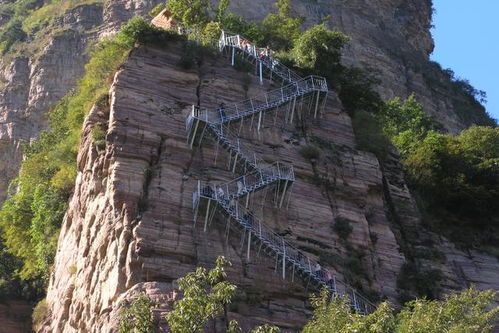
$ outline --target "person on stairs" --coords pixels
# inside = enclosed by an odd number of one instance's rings
[[[217,195],[220,200],[225,200],[225,195],[224,191],[221,186],[217,186]]]
[[[251,229],[253,225],[254,217],[253,213],[250,211],[249,211],[244,214],[243,219],[247,226],[249,226]]]
[[[203,189],[203,195],[207,197],[210,197],[211,198],[213,194],[213,190],[210,184],[207,184]]]
[[[244,176],[241,176],[241,177],[237,179],[237,193],[238,195],[242,193],[244,190],[244,185],[243,180],[244,182]]]
[[[325,275],[328,287],[333,290],[336,291],[335,288],[335,282],[333,276],[330,271],[326,270]]]
[[[224,102],[220,103],[218,111],[219,111],[221,122],[224,122],[226,118],[225,104],[223,103]]]
[[[322,279],[323,277],[323,273],[321,265],[318,263],[316,263],[315,268],[315,274],[318,278]]]

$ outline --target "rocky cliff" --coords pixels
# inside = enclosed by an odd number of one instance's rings
[[[283,280],[271,259],[252,248],[249,261],[238,234],[224,235],[226,221],[217,215],[205,233],[199,225],[193,226],[192,195],[198,179],[222,182],[236,177],[225,168],[229,157],[212,143],[191,151],[185,139],[185,120],[192,103],[199,102],[202,107],[216,108],[220,102],[231,103],[272,87],[270,81],[259,87],[254,76],[249,86],[247,74],[234,70],[222,57],[207,57],[198,69],[184,70],[177,65],[183,54],[182,45],[172,43],[163,49],[147,47],[135,49],[126,63],[116,75],[109,95],[109,107],[94,107],[86,121],[78,161],[78,176],[74,194],[63,225],[47,298],[51,311],[40,332],[106,332],[115,329],[121,301],[133,298],[142,290],[161,304],[156,312],[158,318],[171,308],[175,287],[174,280],[199,265],[211,266],[218,255],[224,255],[233,263],[228,276],[238,287],[238,295],[228,314],[229,319],[238,318],[246,329],[257,323],[269,322],[291,331],[298,331],[309,313],[306,284],[297,277]],[[413,258],[415,248],[435,249],[445,254],[440,262],[429,258],[424,265],[442,270],[442,286],[445,291],[473,282],[480,288],[498,288],[497,260],[480,254],[460,252],[436,236],[422,231],[417,210],[404,182],[396,158],[388,170],[382,170],[376,158],[371,154],[356,150],[350,119],[332,93],[320,121],[304,113],[296,125],[286,125],[282,115],[267,118],[260,133],[247,122],[242,132],[246,142],[267,161],[285,161],[294,163],[296,179],[288,209],[276,209],[269,194],[263,193],[251,200],[252,208],[270,227],[305,252],[372,297],[381,296],[396,302],[399,295],[397,282],[402,266]],[[100,149],[93,145],[90,133],[95,124],[107,124],[106,148]],[[321,147],[319,157],[308,161],[298,152],[312,141]],[[352,228],[351,234],[341,239],[333,227],[339,220],[346,221]],[[221,319],[212,330],[225,326]]]
[[[405,97],[415,92],[427,111],[452,132],[456,132],[475,122],[474,112],[468,112],[465,118],[458,106],[468,104],[466,97],[451,89],[446,75],[428,62],[428,54],[433,50],[433,42],[429,30],[431,23],[431,0],[421,0],[409,3],[401,0],[387,0],[379,3],[363,0],[348,1],[322,0],[315,2],[296,0],[292,2],[295,14],[306,17],[306,25],[315,24],[327,16],[331,17],[330,24],[350,35],[352,39],[345,52],[345,63],[361,66],[367,64],[378,72],[382,83],[378,89],[386,99],[396,96]],[[82,74],[86,58],[84,51],[90,42],[116,32],[122,24],[135,15],[145,15],[159,0],[133,1],[112,0],[103,4],[97,3],[81,4],[62,13],[52,22],[52,28],[43,39],[32,37],[25,43],[37,45],[35,51],[0,64],[3,69],[0,77],[2,84],[0,107],[0,200],[4,199],[9,181],[16,176],[22,153],[19,143],[33,139],[45,126],[44,115],[50,105],[58,101],[67,91],[71,89]],[[260,20],[269,12],[274,10],[273,2],[261,0],[251,2],[234,0],[230,9],[250,20]]]
[[[135,15],[145,15],[158,1],[109,1],[105,4],[97,3],[82,4],[58,13],[51,23],[44,27],[48,32],[42,37],[34,35],[24,42],[30,48],[21,52],[22,56],[16,54],[5,56],[0,63],[0,80],[1,84],[0,97],[0,202],[5,199],[9,182],[16,176],[22,156],[22,142],[27,142],[36,137],[46,125],[46,112],[76,85],[77,80],[84,74],[84,66],[88,59],[86,52],[89,45],[102,38],[117,31],[122,24]]]
[[[272,86],[251,84],[248,92],[246,75],[233,70],[223,58],[207,59],[201,67],[186,71],[176,66],[183,47],[174,43],[165,49],[137,48],[115,78],[110,94],[110,108],[95,107],[87,118],[79,155],[77,184],[63,226],[48,296],[51,312],[41,331],[107,331],[115,327],[119,303],[143,290],[162,303],[159,312],[168,310],[172,300],[173,281],[198,265],[211,265],[218,254],[224,254],[234,263],[229,276],[241,289],[229,316],[241,319],[246,326],[267,320],[294,331],[303,324],[309,311],[306,305],[307,291],[300,281],[282,281],[267,257],[253,253],[249,262],[245,261],[238,237],[232,234],[227,242],[223,242],[223,231],[216,219],[206,234],[192,225],[191,195],[197,179],[227,180],[234,177],[213,161],[215,147],[207,146],[200,151],[191,152],[185,143],[184,122],[189,106],[199,100],[203,106],[214,107],[223,99],[232,103]],[[245,134],[247,140],[270,161],[281,160],[294,162],[298,178],[288,210],[276,210],[268,203],[259,209],[266,222],[290,241],[371,295],[398,299],[397,280],[405,263],[442,271],[441,287],[445,291],[474,283],[481,288],[499,288],[498,263],[495,258],[479,253],[459,251],[448,241],[422,229],[418,211],[404,181],[395,152],[392,163],[382,169],[374,156],[356,149],[350,119],[332,95],[321,122],[306,120],[304,129],[267,124],[260,138],[250,131]],[[306,24],[313,24],[330,15],[332,25],[349,34],[352,39],[345,52],[345,63],[360,65],[366,63],[380,71],[380,91],[384,97],[403,96],[415,92],[427,111],[452,132],[457,132],[474,121],[462,118],[455,105],[464,97],[453,94],[445,84],[446,76],[429,65],[427,58],[434,45],[430,35],[431,1],[387,0],[375,3],[366,0],[313,2],[296,0],[292,2],[295,12],[307,17]],[[73,87],[82,73],[87,58],[84,51],[93,41],[113,33],[132,15],[145,15],[158,1],[111,0],[105,3],[83,4],[67,11],[53,23],[57,28],[35,54],[4,61],[0,105],[0,201],[5,197],[8,182],[15,176],[22,156],[21,142],[35,138],[44,127],[46,110]],[[272,2],[234,0],[230,9],[250,19],[259,20],[273,9]],[[97,123],[107,123],[107,142],[105,150],[92,145],[90,130]],[[297,152],[313,140],[322,142],[320,159],[307,161]],[[354,229],[346,241],[332,230],[337,220],[346,220]]]

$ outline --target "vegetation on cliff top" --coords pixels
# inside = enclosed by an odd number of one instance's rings
[[[68,11],[79,6],[103,2],[103,0],[53,0],[49,1],[25,0],[18,0],[8,3],[3,3],[0,7],[0,20],[5,23],[0,27],[0,53],[5,56],[5,54],[26,56],[33,52],[39,51],[48,40],[47,36],[54,35],[64,30],[64,28],[61,23],[55,24],[57,18],[61,17]]]

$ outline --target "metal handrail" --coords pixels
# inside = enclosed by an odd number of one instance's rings
[[[293,82],[302,78],[293,71],[271,56],[275,53],[271,50],[266,48],[260,48],[249,41],[249,39],[237,34],[226,31],[222,31],[219,43],[220,48],[222,49],[226,46],[234,47],[257,59],[270,70],[286,81]]]
[[[205,191],[210,192],[220,191],[220,188],[223,194],[231,199],[235,199],[248,193],[263,187],[273,182],[282,180],[293,181],[295,180],[293,166],[282,162],[276,162],[268,167],[259,169],[251,173],[247,173],[228,182],[212,185],[212,182],[207,181],[200,183],[200,187]]]
[[[295,82],[268,92],[258,96],[232,104],[224,106],[223,111],[204,108],[193,109],[190,117],[199,119],[207,123],[214,124],[232,122],[259,112],[277,107],[292,100],[294,97],[298,97],[315,91],[324,92],[328,91],[327,81],[324,78],[316,76],[309,76]]]
[[[277,256],[282,256],[289,263],[293,265],[312,278],[319,284],[328,288],[332,293],[342,297],[349,296],[353,307],[358,312],[367,314],[373,312],[377,307],[346,283],[340,280],[330,271],[320,266],[318,262],[290,244],[280,235],[276,233],[269,228],[246,207],[230,197],[227,192],[223,193],[217,191],[213,191],[210,196],[204,195],[201,191],[200,183],[198,183],[198,189],[197,196],[216,201],[231,216],[247,230],[257,237],[270,248],[275,252]],[[247,220],[250,215],[252,216],[252,221]]]
[[[332,293],[342,297],[349,296],[351,304],[357,313],[366,314],[373,312],[377,307],[346,283],[338,280],[332,272],[320,266],[319,262],[308,256],[287,242],[284,238],[267,227],[247,208],[238,202],[238,198],[278,180],[295,181],[293,166],[280,162],[267,165],[257,157],[255,153],[240,142],[238,135],[229,130],[224,124],[260,112],[280,106],[294,98],[312,92],[328,92],[327,81],[323,77],[313,76],[302,78],[273,58],[270,50],[257,47],[242,36],[223,31],[219,43],[221,49],[227,46],[239,49],[251,55],[270,70],[290,84],[266,93],[256,98],[251,98],[222,109],[224,112],[193,107],[192,111],[186,122],[186,129],[189,134],[195,119],[206,123],[206,127],[212,131],[218,140],[223,140],[235,154],[246,161],[254,170],[228,182],[212,187],[210,183],[202,183],[198,180],[197,189],[193,194],[193,207],[197,207],[202,197],[215,201],[249,233],[256,236],[260,242],[276,254],[278,261],[280,256],[284,271],[286,264],[292,265],[294,270],[301,271],[318,284],[327,287]]]

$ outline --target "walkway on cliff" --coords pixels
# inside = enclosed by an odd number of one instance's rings
[[[288,275],[294,280],[295,275],[299,276],[310,286],[319,289],[325,286],[333,294],[349,298],[353,309],[359,314],[368,314],[375,310],[375,306],[353,288],[337,279],[334,274],[296,248],[269,228],[248,209],[250,195],[257,191],[271,187],[275,190],[274,203],[279,209],[290,198],[292,185],[295,181],[293,166],[284,162],[264,163],[251,148],[242,143],[238,134],[231,131],[228,126],[232,123],[251,117],[251,123],[256,120],[256,128],[259,132],[265,114],[274,112],[282,106],[286,106],[285,122],[293,123],[298,104],[316,118],[324,107],[328,92],[327,82],[324,77],[310,76],[303,78],[272,57],[271,50],[257,47],[247,39],[239,35],[222,32],[219,42],[220,51],[229,53],[233,67],[236,61],[246,61],[256,66],[261,83],[265,74],[272,80],[281,82],[282,87],[253,98],[228,106],[223,105],[217,110],[201,109],[194,106],[186,121],[187,140],[190,147],[201,144],[205,138],[210,137],[229,153],[228,169],[234,173],[240,172],[241,176],[226,183],[213,186],[209,183],[198,182],[197,189],[193,194],[194,224],[201,213],[205,232],[216,212],[220,211],[227,219],[225,230],[227,238],[231,227],[242,234],[242,245],[246,242],[247,249],[246,256],[249,261],[251,245],[258,248],[258,253],[262,252],[275,259],[276,264],[281,270],[283,279]]]

